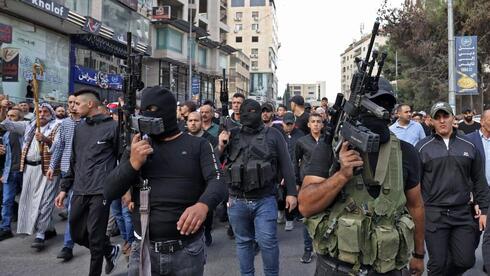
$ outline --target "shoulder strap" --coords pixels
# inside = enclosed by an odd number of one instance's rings
[[[149,236],[148,238],[149,230],[150,196],[150,192],[151,188],[148,184],[148,180],[146,178],[143,182],[143,186],[140,190],[140,209],[141,231],[140,259],[139,268],[139,275],[144,276],[151,276],[151,270],[150,251]]]

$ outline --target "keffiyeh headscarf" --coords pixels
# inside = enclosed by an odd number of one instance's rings
[[[47,108],[51,116],[52,117],[48,119],[48,122],[44,129],[43,134],[44,136],[48,136],[58,123],[55,119],[55,112],[51,105],[48,103],[43,103],[39,105],[39,109],[46,108]],[[36,131],[36,119],[33,119],[30,123],[26,130],[26,135],[24,135],[24,144],[29,143],[32,139]]]

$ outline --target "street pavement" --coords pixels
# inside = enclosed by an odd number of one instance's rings
[[[89,262],[90,256],[88,249],[75,245],[74,252],[75,257],[71,261],[64,263],[55,258],[63,244],[63,236],[65,223],[60,221],[59,217],[55,214],[57,237],[46,242],[47,248],[41,252],[36,252],[29,247],[34,237],[17,235],[13,238],[0,242],[0,276],[21,275],[45,276],[88,275]],[[234,276],[239,274],[234,241],[227,237],[225,224],[216,222],[213,234],[213,244],[207,248],[207,261],[204,275],[209,276]],[[286,232],[283,225],[278,225],[278,235],[280,247],[280,275],[297,276],[304,276],[313,275],[315,269],[314,262],[307,264],[302,264],[299,260],[303,252],[302,230],[300,222],[295,222],[295,227],[293,231]],[[477,261],[474,268],[464,274],[468,276],[481,276],[485,275],[482,270],[481,248],[477,248]],[[116,269],[111,275],[117,275],[121,276],[127,274],[127,261],[121,254]],[[255,259],[256,276],[263,275],[261,256],[259,252]],[[114,242],[122,243],[120,236],[111,239]]]

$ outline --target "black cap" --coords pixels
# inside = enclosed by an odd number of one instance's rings
[[[304,105],[306,110],[307,109],[309,108],[310,110],[312,107],[310,103],[306,102]]]
[[[274,109],[271,103],[266,103],[268,102],[264,103],[263,103],[261,107],[261,108],[262,113],[265,109],[268,112],[273,112],[274,110]]]
[[[463,113],[470,113],[473,111],[469,108],[465,108],[467,109],[464,109]]]
[[[283,122],[287,124],[290,123],[295,123],[296,119],[293,113],[291,112],[286,112],[284,116],[283,117]]]
[[[303,106],[304,106],[304,99],[303,97],[299,95],[297,95],[293,96],[290,100],[290,102],[293,102],[298,105]]]

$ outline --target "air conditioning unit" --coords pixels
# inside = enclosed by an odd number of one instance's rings
[[[251,54],[250,57],[253,58],[258,58],[258,55],[256,54]]]
[[[239,32],[236,28],[234,31],[234,33],[238,33]]]
[[[240,21],[243,19],[239,17],[235,17],[234,20],[236,21]]]
[[[258,67],[255,66],[253,67],[250,68],[255,71],[258,70]]]
[[[260,33],[260,30],[258,29],[257,28],[256,33]]]
[[[255,21],[259,21],[259,18],[256,16],[254,16],[253,19]]]

